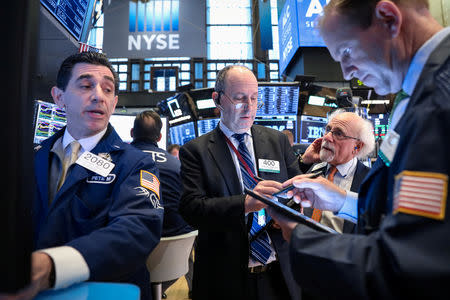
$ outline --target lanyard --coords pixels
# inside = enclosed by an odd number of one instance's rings
[[[254,175],[254,171],[252,171],[239,152],[233,144],[228,138],[229,137],[225,136],[226,141],[228,145],[229,145],[236,155],[238,159],[242,164],[246,170],[247,172],[252,178],[255,182],[259,182],[261,180],[256,179]]]

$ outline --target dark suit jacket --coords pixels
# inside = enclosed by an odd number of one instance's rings
[[[244,206],[244,199],[234,163],[223,133],[218,127],[211,132],[187,143],[180,149],[181,171],[184,191],[180,205],[180,211],[184,218],[193,226],[199,229],[198,243],[196,247],[195,266],[193,289],[194,299],[244,299],[247,288],[247,277],[249,256],[248,229],[245,221]],[[259,172],[260,177],[281,182],[300,173],[297,161],[286,137],[279,132],[265,127],[254,125],[252,131],[254,149],[257,167],[259,158],[280,161],[280,173]],[[300,288],[293,279],[290,268],[287,242],[282,238],[281,231],[271,228],[268,232],[276,249],[282,272],[290,293],[293,299],[300,299]]]
[[[370,170],[370,168],[366,166],[358,160],[351,187],[350,191],[354,192],[358,192],[361,184],[363,180]],[[355,232],[356,228],[356,224],[346,220],[344,220],[343,233],[350,233]],[[304,208],[304,214],[311,217],[313,209],[311,208]],[[325,164],[323,168],[315,169],[314,173],[321,171],[324,175],[327,169],[327,164]],[[307,173],[311,173],[315,165],[313,165]]]

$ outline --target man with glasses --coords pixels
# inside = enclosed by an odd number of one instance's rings
[[[300,173],[298,163],[287,138],[282,133],[269,128],[253,125],[258,105],[258,84],[254,74],[248,69],[242,66],[227,66],[218,73],[215,88],[212,97],[221,113],[220,123],[213,131],[187,143],[180,149],[181,171],[184,191],[180,205],[180,211],[186,221],[199,230],[194,269],[193,299],[299,299],[301,291],[291,275],[287,244],[283,239],[280,230],[268,225],[266,230],[261,231],[269,221],[264,204],[244,194],[244,188],[253,189],[264,195],[270,195],[281,188],[281,182]]]
[[[324,136],[315,140],[306,150],[304,154],[300,157],[301,164],[300,166],[302,170],[309,169],[306,173],[322,173],[326,179],[321,181],[326,185],[330,185],[334,184],[347,191],[348,195],[353,194],[355,197],[360,185],[370,169],[357,159],[364,158],[373,151],[375,142],[373,132],[373,127],[371,123],[354,113],[343,110],[337,110],[330,115],[328,123],[325,128]],[[304,208],[304,213],[319,222],[340,232],[350,233],[354,231],[356,220],[343,210],[337,215],[330,211],[325,211],[315,208]]]
[[[444,28],[434,19],[429,10],[429,0],[330,0],[319,22],[322,36],[333,58],[340,63],[346,80],[356,77],[375,89],[377,94],[399,93],[394,103],[389,130],[380,148],[377,159],[361,186],[357,198],[347,201],[346,193],[341,189],[332,189],[321,184],[320,180],[303,178],[287,181],[286,185],[293,183],[297,189],[291,191],[296,199],[322,209],[327,208],[337,212],[343,205],[355,205],[358,234],[324,234],[285,218],[271,211],[271,215],[282,228],[285,238],[290,241],[291,259],[296,280],[306,289],[323,299],[434,299],[449,298],[450,266],[450,211],[448,185],[450,170],[449,142],[450,118],[450,27]]]

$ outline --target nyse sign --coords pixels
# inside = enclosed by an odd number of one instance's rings
[[[150,57],[174,57],[178,56],[189,57],[206,57],[205,22],[205,15],[197,13],[206,9],[204,0],[192,0],[188,1],[174,0],[130,0],[128,1],[112,1],[105,5],[104,50],[109,57],[143,58]]]
[[[300,47],[316,47],[325,46],[317,27],[317,19],[323,12],[323,7],[331,0],[297,0],[298,23],[299,33],[299,43]]]
[[[297,5],[296,0],[287,0],[284,7],[280,13],[279,24],[279,32],[280,66],[280,75],[284,72],[287,66],[296,52],[299,46],[298,42],[298,38],[297,11]]]

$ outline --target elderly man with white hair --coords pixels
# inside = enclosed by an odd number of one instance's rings
[[[356,193],[363,180],[370,169],[357,159],[364,159],[373,151],[375,143],[372,124],[354,113],[340,109],[335,111],[330,115],[328,124],[325,128],[324,136],[315,140],[300,158],[301,168],[309,173],[316,173],[321,172],[328,179],[323,181],[328,184],[334,184],[343,189],[347,190],[347,194]],[[340,232],[350,233],[354,231],[356,220],[347,213],[344,206],[337,215],[330,211],[322,211],[317,208],[305,208],[304,213],[310,216],[317,221]]]

